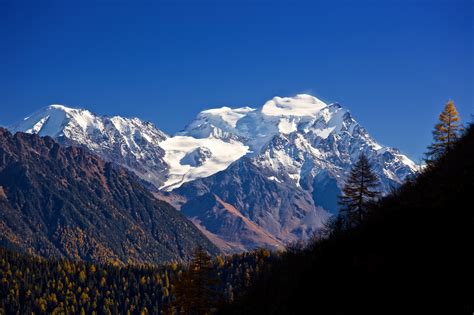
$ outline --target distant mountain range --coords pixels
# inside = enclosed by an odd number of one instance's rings
[[[106,160],[126,167],[148,183],[156,196],[173,204],[195,223],[197,227],[222,249],[229,252],[261,247],[278,247],[295,240],[311,236],[331,215],[338,212],[337,197],[351,166],[363,151],[367,155],[381,182],[380,189],[385,194],[418,171],[415,163],[395,149],[379,145],[347,110],[336,104],[327,104],[310,95],[302,94],[293,97],[276,97],[257,108],[246,107],[234,109],[226,107],[202,111],[182,132],[170,137],[149,123],[133,118],[98,116],[84,109],[74,109],[52,104],[9,128],[13,132],[19,131],[51,136],[63,146],[75,145],[86,148]]]
[[[194,248],[201,246],[212,253],[218,253],[218,249],[188,220],[170,205],[153,197],[150,192],[141,185],[138,178],[121,167],[110,162],[106,162],[82,148],[72,147],[62,147],[51,138],[23,133],[12,134],[4,128],[0,129],[0,245],[47,257],[66,257],[70,259],[121,264],[161,263],[173,260],[182,261],[189,259]]]
[[[83,109],[74,109],[59,105],[51,105],[35,113],[9,129],[13,132],[19,131],[36,134],[40,136],[50,136],[63,146],[81,146],[100,156],[107,161],[111,161],[127,168],[154,185],[160,186],[166,178],[167,166],[163,159],[165,152],[158,144],[168,138],[166,134],[156,128],[150,123],[141,121],[137,118],[123,118],[118,116],[110,117],[105,116],[101,117]]]

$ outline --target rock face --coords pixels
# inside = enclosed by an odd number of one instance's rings
[[[337,197],[351,167],[363,151],[379,177],[381,193],[386,193],[417,172],[415,164],[396,149],[380,146],[348,111],[337,104],[327,104],[310,95],[301,94],[294,97],[275,97],[258,108],[245,107],[233,109],[226,107],[202,111],[184,130],[171,138],[149,124],[143,123],[136,119],[98,117],[84,110],[75,110],[54,105],[16,125],[13,130],[50,135],[63,144],[81,144],[106,159],[125,166],[161,190],[156,195],[177,205],[205,233],[223,248],[230,250],[248,249],[260,246],[280,246],[291,241],[308,237],[321,226],[330,215],[338,212]],[[48,111],[65,113],[66,119],[52,119]]]
[[[271,179],[252,163],[251,159],[243,158],[233,164],[226,170],[209,177],[186,183],[173,192],[186,197],[188,201],[181,208],[182,212],[194,221],[198,221],[200,228],[214,234],[213,240],[220,238],[221,242],[216,242],[222,249],[230,251],[260,247],[278,248],[288,242],[307,238],[320,227],[328,217],[328,213],[321,208],[315,206],[310,194],[302,189],[297,189],[290,183],[279,182]]]
[[[198,147],[185,155],[180,161],[181,166],[182,165],[187,165],[191,166],[196,167],[202,166],[205,162],[207,160],[212,156],[212,151],[205,147]]]
[[[98,262],[127,263],[159,263],[172,260],[187,260],[195,247],[202,246],[214,254],[219,250],[187,219],[167,203],[157,200],[138,182],[138,178],[123,168],[102,160],[84,149],[75,147],[62,147],[51,138],[21,133],[12,134],[0,127],[0,244],[47,257],[64,257]]]

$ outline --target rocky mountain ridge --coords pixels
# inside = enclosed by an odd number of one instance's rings
[[[337,197],[351,166],[363,151],[379,177],[381,193],[386,193],[417,172],[416,164],[396,149],[380,145],[352,116],[350,112],[338,104],[327,104],[311,95],[300,94],[293,97],[275,97],[258,108],[245,107],[233,109],[225,107],[202,111],[184,130],[171,137],[152,126],[137,119],[99,117],[87,111],[67,108],[53,105],[15,125],[11,130],[50,135],[64,145],[82,145],[105,159],[127,167],[160,190],[156,194],[165,200],[176,200],[175,205],[182,208],[201,230],[228,247],[237,249],[284,244],[297,239],[308,237],[318,229],[330,215],[338,212]],[[240,215],[254,224],[254,233],[263,237],[261,241],[254,237],[246,238],[249,225],[243,224]],[[52,119],[50,112],[62,111],[67,119]],[[204,198],[206,207],[195,201]],[[231,211],[222,204],[229,205],[239,212]]]

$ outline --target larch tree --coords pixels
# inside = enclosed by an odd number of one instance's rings
[[[377,190],[379,183],[377,176],[372,170],[369,161],[363,152],[352,169],[351,169],[350,174],[342,191],[342,194],[339,198],[339,203],[341,207],[339,218],[340,222],[344,228],[354,226],[360,223],[367,211],[367,204],[375,200],[379,195],[379,191]]]
[[[439,123],[436,124],[433,133],[434,142],[428,147],[428,152],[426,153],[428,162],[435,160],[442,156],[446,153],[451,150],[454,144],[459,138],[461,134],[462,128],[460,121],[460,117],[455,106],[453,101],[449,100],[446,105],[444,109],[439,116]]]

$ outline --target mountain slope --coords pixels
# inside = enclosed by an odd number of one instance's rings
[[[328,216],[324,210],[314,205],[310,194],[285,183],[281,183],[270,179],[247,158],[243,158],[233,164],[226,170],[209,177],[186,183],[172,193],[187,197],[187,201],[181,208],[184,214],[191,218],[199,218],[200,225],[208,230],[213,231],[227,242],[240,245],[236,247],[231,246],[232,252],[241,248],[249,249],[263,246],[274,248],[289,242],[310,237],[315,231],[323,225]],[[213,211],[211,210],[223,203],[227,204],[237,211],[239,215],[253,223],[260,231],[252,240],[248,239],[249,235],[248,226],[240,226],[241,220],[229,222],[227,214]],[[202,202],[202,199],[207,199],[211,196],[215,196],[212,204]],[[271,235],[275,240],[269,243],[267,235]],[[208,215],[210,210],[213,215]]]
[[[10,134],[6,129],[0,129],[0,244],[47,257],[53,256],[101,262],[132,263],[157,263],[166,261],[188,259],[194,247],[201,245],[214,254],[217,250],[194,225],[167,203],[154,199],[150,193],[137,182],[138,178],[125,170],[101,159],[81,148],[73,147],[62,148],[49,137],[40,138],[39,136],[22,133]]]
[[[305,250],[288,253],[255,283],[246,296],[220,313],[226,314],[303,314],[309,309],[316,314],[401,314],[405,313],[426,314],[471,314],[474,310],[472,282],[474,278],[472,249],[474,245],[474,212],[472,208],[472,194],[474,190],[474,129],[471,125],[464,137],[456,144],[455,148],[439,161],[434,167],[425,169],[416,179],[410,181],[375,205],[364,223],[360,227],[334,233],[328,239],[319,241]]]
[[[273,235],[267,232],[245,216],[238,210],[234,206],[223,201],[215,194],[211,193],[207,193],[194,199],[181,208],[182,213],[192,220],[195,225],[212,241],[220,248],[227,252],[240,252],[245,251],[249,248],[261,247],[262,246],[275,249],[279,248],[283,248],[284,244]],[[205,209],[206,211],[197,210],[195,209]],[[205,225],[200,223],[205,221]]]

